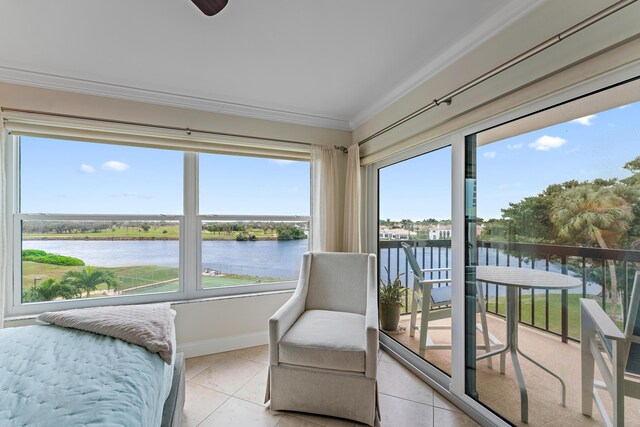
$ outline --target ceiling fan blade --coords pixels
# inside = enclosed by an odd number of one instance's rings
[[[227,4],[229,0],[191,0],[204,14],[208,16],[212,16],[220,12]]]

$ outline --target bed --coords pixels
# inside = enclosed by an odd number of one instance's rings
[[[172,323],[172,356],[169,363],[143,347],[112,337],[76,329],[47,324],[34,325],[0,330],[0,426],[77,426],[176,427],[181,425],[184,399],[184,359],[182,354],[175,355],[175,330]]]

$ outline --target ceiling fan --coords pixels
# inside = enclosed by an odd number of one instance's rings
[[[220,12],[227,4],[229,0],[191,0],[204,14],[208,16],[212,16]]]

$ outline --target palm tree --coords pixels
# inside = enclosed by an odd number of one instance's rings
[[[73,286],[82,291],[86,291],[86,296],[89,297],[91,292],[96,290],[97,286],[105,283],[109,289],[118,290],[120,285],[114,273],[106,270],[95,269],[91,267],[88,267],[81,270],[74,270],[66,272],[62,278],[62,282]]]
[[[33,286],[24,294],[23,299],[26,303],[45,301],[51,301],[58,298],[71,299],[79,295],[79,289],[67,283],[59,282],[52,278],[50,278],[42,282]]]
[[[618,247],[623,236],[630,226],[634,218],[632,206],[626,198],[621,195],[621,188],[617,185],[599,187],[588,184],[583,184],[565,190],[558,194],[552,205],[550,218],[560,237],[574,241],[578,239],[585,239],[596,243],[603,249]],[[610,275],[611,311],[612,317],[616,318],[618,302],[617,278],[614,260],[607,260]]]

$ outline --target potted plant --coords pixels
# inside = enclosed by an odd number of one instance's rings
[[[388,268],[384,267],[388,277],[386,282],[380,277],[379,298],[379,313],[381,326],[382,330],[393,331],[397,329],[400,317],[400,310],[402,306],[402,300],[406,290],[400,278],[403,274],[398,274],[392,281],[390,275]]]

